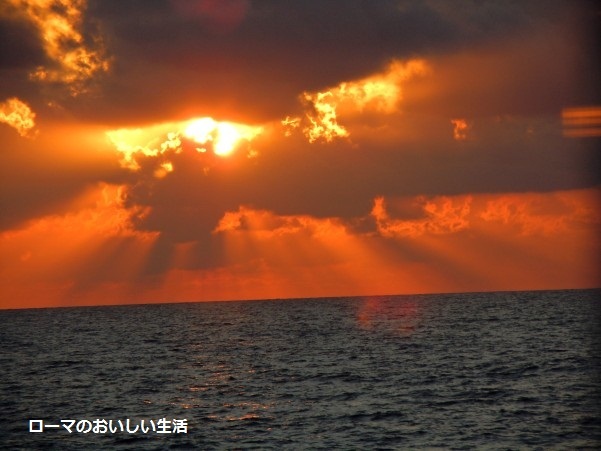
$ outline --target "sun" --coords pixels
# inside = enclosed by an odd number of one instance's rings
[[[141,169],[137,158],[144,157],[157,159],[159,168],[157,174],[164,176],[173,170],[173,164],[166,160],[169,154],[182,152],[184,140],[191,142],[198,153],[211,153],[219,157],[229,157],[238,150],[245,150],[249,159],[257,154],[251,147],[251,142],[265,131],[263,126],[245,124],[226,121],[220,121],[207,116],[194,118],[177,122],[168,122],[149,125],[145,127],[125,128],[105,131],[106,136],[115,149],[123,155],[121,162],[123,166],[135,171]]]
[[[214,154],[224,157],[231,155],[239,144],[241,140],[250,140],[261,131],[255,127],[223,121],[217,121],[209,117],[204,117],[190,121],[183,131],[184,136],[199,144],[206,144],[211,141]]]
[[[214,148],[214,153],[221,156],[226,156],[232,153],[236,145],[242,137],[234,125],[226,122],[222,122],[217,125],[217,139],[215,139]]]

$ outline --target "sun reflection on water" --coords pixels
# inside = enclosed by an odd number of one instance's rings
[[[413,334],[419,325],[420,317],[420,313],[418,302],[414,299],[409,298],[405,299],[393,299],[383,296],[374,296],[372,297],[365,297],[360,304],[357,313],[357,322],[360,329],[367,330],[378,330],[387,331],[399,335],[409,336]]]

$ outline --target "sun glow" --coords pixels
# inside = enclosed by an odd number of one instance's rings
[[[261,128],[227,122],[219,122],[209,117],[206,117],[190,121],[183,132],[184,136],[200,144],[205,144],[210,141],[213,145],[213,151],[216,155],[223,156],[228,156],[233,152],[241,140],[245,140],[250,141],[261,132]],[[200,147],[199,151],[204,151]]]
[[[155,159],[157,164],[157,176],[162,177],[174,170],[174,164],[168,160],[170,154],[178,154],[183,151],[185,142],[196,144],[193,148],[199,153],[206,153],[210,151],[217,156],[224,157],[231,155],[245,143],[248,145],[253,139],[263,132],[263,127],[223,121],[218,121],[210,117],[203,117],[179,122],[172,122],[152,125],[141,128],[125,128],[107,131],[106,135],[117,151],[123,154],[122,165],[133,170],[140,170],[140,159],[147,157]],[[257,153],[248,148],[248,156],[253,156]]]

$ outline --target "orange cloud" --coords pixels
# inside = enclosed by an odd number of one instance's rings
[[[230,286],[246,286],[245,290],[239,293],[237,297],[281,297],[330,296],[354,293],[365,294],[373,292],[375,286],[379,286],[378,291],[389,290],[393,281],[409,283],[408,279],[399,276],[391,265],[386,251],[378,246],[370,246],[370,238],[356,235],[339,218],[317,218],[305,215],[278,215],[273,212],[245,207],[240,207],[237,211],[229,212],[224,215],[214,232],[224,240],[228,267],[222,274],[230,273]],[[412,281],[411,288],[415,288]]]
[[[426,234],[445,234],[458,232],[469,227],[469,218],[472,201],[472,196],[462,196],[453,198],[445,196],[441,196],[430,199],[423,197],[416,198],[414,202],[420,206],[423,214],[423,218],[403,220],[389,218],[384,198],[380,197],[375,199],[371,215],[375,218],[379,233],[387,237],[399,236],[410,237],[416,237]]]
[[[376,198],[371,212],[362,220],[374,223],[374,228],[361,231],[339,218],[317,218],[306,215],[280,215],[272,211],[244,206],[225,213],[215,226],[211,239],[222,244],[223,259],[203,267],[195,266],[194,261],[208,250],[198,241],[179,243],[168,252],[161,274],[143,273],[157,242],[158,234],[135,230],[135,219],[146,211],[124,207],[120,187],[104,185],[89,191],[76,213],[60,216],[48,216],[32,222],[23,228],[0,234],[2,307],[25,306],[20,300],[26,299],[34,305],[53,305],[216,300],[383,294],[598,287],[601,214],[598,209],[601,189],[513,194],[481,194],[407,198],[403,200]]]
[[[376,198],[371,213],[377,224],[379,233],[386,237],[418,237],[424,235],[438,235],[454,233],[470,229],[485,231],[500,227],[505,229],[504,233],[514,236],[548,236],[571,232],[581,227],[595,227],[601,225],[601,213],[597,210],[600,192],[595,189],[583,190],[561,191],[547,193],[482,194],[431,197],[419,196],[412,199],[410,203],[418,208],[421,213],[419,218],[406,219],[392,218],[387,209],[386,202],[383,197]]]
[[[304,118],[286,118],[282,123],[288,134],[302,122],[304,123],[302,130],[304,134],[311,143],[320,140],[329,142],[337,138],[345,138],[350,136],[349,131],[342,125],[338,123],[338,117],[353,116],[368,113],[389,114],[397,111],[399,101],[402,99],[402,83],[416,76],[425,74],[428,70],[426,63],[422,60],[411,60],[405,63],[398,61],[392,62],[385,72],[354,81],[343,82],[335,87],[319,92],[304,92],[301,97],[307,109]]]
[[[264,210],[258,210],[242,206],[236,212],[226,212],[215,228],[214,233],[238,231],[246,231],[261,235],[265,238],[271,238],[275,236],[296,233],[302,230],[307,231],[316,236],[328,235],[334,231],[340,232],[343,227],[341,223],[333,224],[334,219],[327,219],[319,220],[309,216],[297,215],[285,216],[277,215],[272,212]]]
[[[485,200],[485,204],[478,213],[479,218],[488,223],[515,229],[518,234],[525,236],[540,235],[544,236],[557,235],[570,232],[581,227],[593,227],[601,225],[601,214],[598,209],[599,193],[595,190],[583,190],[548,193],[531,193],[496,196]]]
[[[387,239],[393,239],[427,262],[433,277],[432,285],[446,291],[474,291],[598,287],[601,275],[598,258],[601,247],[599,232],[601,225],[601,214],[598,209],[601,193],[600,188],[542,193],[480,194],[433,198],[428,200],[420,196],[412,200],[421,206],[421,217],[409,219],[391,218],[382,199],[376,199],[371,215],[376,218],[378,234]]]
[[[454,127],[453,134],[453,138],[458,141],[462,141],[468,139],[468,130],[470,129],[470,125],[468,123],[465,119],[452,119],[451,122]]]
[[[69,85],[71,95],[77,95],[85,91],[84,82],[98,74],[109,70],[110,64],[105,55],[103,43],[99,36],[94,37],[94,46],[90,47],[86,45],[81,29],[83,13],[86,6],[85,0],[8,0],[10,5],[38,28],[46,54],[53,63],[52,67],[41,66],[29,75],[34,80],[42,82],[56,82]]]
[[[291,136],[292,132],[300,127],[301,119],[300,117],[293,117],[287,116],[286,118],[281,121],[281,125],[284,127],[284,135],[287,136]]]
[[[258,299],[265,295],[287,297],[285,286],[293,296],[338,295],[347,293],[368,294],[537,289],[598,286],[599,278],[597,255],[601,248],[598,234],[601,218],[596,209],[601,193],[596,189],[545,193],[503,194],[481,194],[431,197],[419,196],[409,199],[393,209],[405,208],[406,219],[395,218],[389,213],[384,198],[376,198],[370,216],[376,220],[376,233],[358,233],[338,218],[319,219],[307,216],[281,216],[269,211],[241,207],[236,211],[226,213],[214,231],[224,237],[231,267],[230,277],[246,287]],[[224,278],[228,270],[223,269],[221,274]],[[392,238],[399,246],[389,243]]]
[[[30,137],[34,135],[35,120],[34,120],[36,115],[26,103],[15,97],[8,99],[0,104],[0,121],[12,127],[23,137]]]
[[[100,283],[102,279],[115,280],[131,280],[139,272],[152,245],[158,236],[157,232],[142,232],[134,229],[133,220],[146,212],[138,207],[126,208],[123,204],[122,187],[102,184],[93,188],[74,201],[72,212],[64,215],[52,215],[33,220],[20,229],[0,233],[0,250],[3,257],[0,263],[0,283],[3,287],[0,305],[4,308],[11,307],[26,307],[46,298],[45,305],[63,305],[79,288]],[[38,294],[37,300],[32,297],[33,292]]]

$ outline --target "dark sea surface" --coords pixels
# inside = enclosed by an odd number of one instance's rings
[[[177,304],[0,311],[0,434],[0,449],[420,449],[601,449],[600,391],[600,290],[562,291],[513,292]],[[61,420],[108,420],[150,425],[161,419],[187,419],[187,433],[121,433],[68,432],[63,426],[31,433],[29,420],[44,420],[45,425],[61,425]]]

